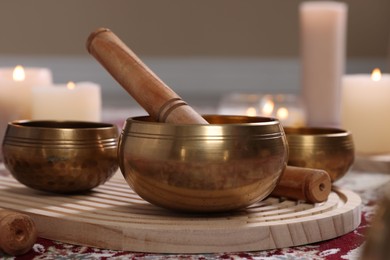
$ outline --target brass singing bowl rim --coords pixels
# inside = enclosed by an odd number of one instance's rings
[[[11,139],[23,142],[27,140],[31,141],[42,142],[42,140],[46,140],[49,142],[71,141],[80,142],[90,142],[116,139],[118,133],[117,126],[113,124],[101,122],[75,121],[38,120],[17,120],[8,123],[8,125],[4,140]]]
[[[338,128],[324,127],[284,127],[286,134],[293,135],[309,135],[321,137],[343,137],[351,134],[350,133],[350,132],[346,130]]]
[[[260,117],[233,115],[203,115],[203,118],[210,123],[208,124],[174,124],[154,121],[152,117],[148,116],[143,116],[131,117],[126,120],[126,124],[131,125],[131,128],[123,128],[122,133],[123,135],[127,135],[135,133],[145,135],[158,135],[175,138],[186,137],[197,137],[212,138],[213,136],[224,137],[231,137],[247,135],[269,138],[271,138],[285,134],[278,119],[270,117]]]
[[[279,120],[275,118],[269,117],[256,116],[234,115],[227,115],[207,114],[201,116],[211,124],[186,124],[175,123],[175,124],[163,122],[158,122],[154,120],[151,116],[139,116],[127,118],[128,121],[132,121],[143,122],[147,124],[163,125],[168,127],[173,126],[191,127],[196,126],[202,126],[219,125],[237,125],[235,126],[244,125],[270,125],[279,124]],[[243,123],[243,119],[245,120]]]
[[[339,128],[325,127],[284,127],[285,134],[288,140],[289,146],[302,146],[302,141],[305,146],[310,145],[321,145],[332,146],[334,145],[353,146],[351,138],[352,135],[350,131]]]

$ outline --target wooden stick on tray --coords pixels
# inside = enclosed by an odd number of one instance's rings
[[[302,200],[313,203],[323,202],[327,199],[332,187],[330,176],[327,172],[323,170],[306,168],[290,166],[287,166],[285,171],[278,184],[271,194],[273,196],[281,197],[285,197],[291,199]]]
[[[35,225],[30,216],[20,213],[4,209],[0,209],[0,250],[10,255],[20,255],[25,253],[29,251],[32,247],[36,241],[37,237],[37,233]]]
[[[206,120],[188,105],[138,58],[135,53],[128,48],[115,34],[108,29],[104,28],[100,28],[91,33],[87,40],[87,49],[118,82],[156,121],[161,122],[192,124],[209,124]],[[326,200],[331,188],[331,184],[326,177],[327,173],[312,169],[299,168],[287,166],[276,191],[279,196],[295,199],[307,200],[309,202],[320,202]],[[309,176],[311,172],[313,175]]]

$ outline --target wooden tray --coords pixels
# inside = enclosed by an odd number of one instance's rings
[[[139,198],[128,186],[123,178],[116,177],[88,194],[67,196],[54,195],[29,189],[10,177],[0,177],[0,207],[16,210],[30,215],[36,223],[40,237],[76,244],[111,249],[144,252],[167,253],[200,253],[250,251],[296,246],[330,239],[348,233],[359,226],[361,214],[360,210],[361,198],[356,194],[347,190],[336,190],[331,193],[327,202],[315,205],[274,198],[269,198],[252,206],[245,210],[229,213],[209,215],[179,214],[153,206]]]

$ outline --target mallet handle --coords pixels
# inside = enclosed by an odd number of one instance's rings
[[[330,193],[332,185],[329,174],[323,170],[299,167],[287,166],[282,176],[280,181],[276,187],[271,194],[273,196],[291,198],[289,199],[304,200],[313,203],[317,203],[325,201]]]
[[[112,32],[108,29],[104,28],[100,28],[89,35],[87,42],[87,48],[90,54],[96,58],[101,64],[117,81],[155,120],[161,122],[167,122],[181,124],[209,124],[206,120],[188,105],[170,88],[140,60],[135,53],[131,50]]]

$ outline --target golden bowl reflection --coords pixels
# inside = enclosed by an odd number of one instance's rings
[[[341,178],[347,173],[354,161],[354,146],[351,133],[342,129],[332,128],[308,127],[283,127],[286,134],[289,148],[289,157],[288,164],[294,166],[321,169],[327,171],[331,178],[332,182],[339,180]]]
[[[277,120],[269,118],[258,117],[209,115],[203,117],[211,124],[207,125],[185,125],[151,122],[150,117],[143,117],[129,118],[126,122],[119,141],[119,164],[125,178],[134,191],[147,201],[153,204],[170,209],[182,211],[205,212],[213,212],[231,210],[242,208],[262,199],[269,195],[277,183],[287,163],[288,153],[287,144],[283,129]]]
[[[107,181],[118,170],[117,153],[117,147],[118,131],[117,127],[111,124],[102,123],[71,121],[15,121],[8,124],[2,147],[5,166],[18,181],[27,186],[39,190],[60,193],[70,193],[87,191]]]

